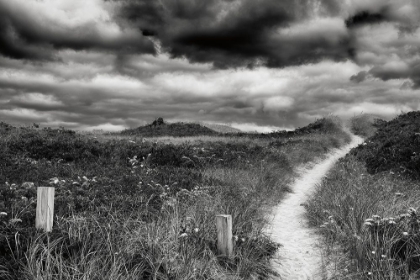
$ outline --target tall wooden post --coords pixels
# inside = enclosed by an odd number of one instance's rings
[[[231,215],[218,215],[216,216],[217,238],[217,247],[219,255],[224,256],[230,258],[233,256],[233,251],[232,228],[232,219]]]
[[[55,187],[38,187],[37,192],[37,198],[36,217],[35,226],[39,229],[43,229],[47,232],[51,232],[53,226],[54,204]]]

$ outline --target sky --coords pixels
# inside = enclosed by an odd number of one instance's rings
[[[226,123],[245,130],[271,131],[301,127],[320,118],[332,115],[345,119],[365,113],[388,119],[402,113],[420,109],[420,0],[169,0],[0,0],[0,121],[16,125],[28,125],[35,123],[45,126],[83,130],[100,129],[114,131],[146,124],[159,117],[169,121]]]

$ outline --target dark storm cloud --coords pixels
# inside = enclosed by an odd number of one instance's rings
[[[370,72],[372,75],[385,81],[393,79],[410,79],[412,82],[412,89],[416,89],[420,88],[420,60],[417,60],[408,64],[404,67],[382,66],[377,66],[371,69]]]
[[[368,75],[369,74],[365,71],[362,71],[357,74],[350,77],[350,81],[358,83],[365,81]]]
[[[186,57],[193,62],[209,62],[220,68],[225,68],[239,66],[253,66],[257,64],[262,64],[271,67],[281,67],[319,61],[325,58],[340,60],[347,59],[353,50],[348,36],[345,32],[328,34],[328,29],[324,35],[318,34],[314,35],[308,34],[292,37],[279,33],[280,28],[286,29],[305,20],[310,18],[315,4],[320,5],[322,10],[329,14],[336,13],[339,5],[334,1],[320,1],[302,0],[298,1],[248,0],[239,1],[231,0],[218,1],[214,0],[204,1],[190,0],[172,1],[122,0],[123,4],[119,14],[124,19],[135,24],[144,34],[153,35],[160,40],[164,49],[170,52],[173,57]]]
[[[352,16],[345,21],[347,27],[349,28],[353,28],[359,26],[373,24],[379,23],[383,22],[387,20],[387,18],[385,15],[385,9],[384,12],[374,13],[372,13],[368,11],[363,11],[356,14]]]
[[[142,53],[154,53],[154,48],[152,42],[138,32],[126,32],[126,34],[124,29],[120,34],[106,34],[106,27],[99,27],[95,21],[88,22],[77,25],[68,26],[57,23],[51,22],[41,16],[36,15],[37,11],[28,11],[22,3],[18,2],[9,2],[4,0],[0,0],[0,54],[10,58],[34,60],[42,60],[53,59],[55,55],[54,50],[59,49],[85,50],[92,49],[119,52]]]

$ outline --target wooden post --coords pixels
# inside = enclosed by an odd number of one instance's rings
[[[39,229],[43,229],[47,232],[51,232],[53,226],[54,204],[55,187],[38,187],[37,192],[37,198],[36,217],[35,226]]]
[[[217,238],[217,247],[219,255],[221,255],[230,258],[233,256],[233,251],[232,228],[232,219],[231,215],[218,215],[216,216]]]

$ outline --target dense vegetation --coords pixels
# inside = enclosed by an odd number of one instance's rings
[[[330,269],[334,279],[417,279],[420,266],[420,217],[417,212],[420,206],[420,157],[420,112],[412,112],[401,115],[389,122],[380,122],[374,135],[368,138],[342,160],[337,165],[325,179],[308,206],[308,215],[312,225],[318,227],[325,238],[325,247],[330,257]]]
[[[357,135],[365,138],[370,137],[374,135],[377,129],[383,127],[381,126],[386,124],[386,121],[368,114],[361,114],[361,115],[353,117],[350,121],[350,128],[353,133]]]
[[[248,279],[252,277],[267,278],[272,272],[268,261],[278,247],[264,233],[267,211],[283,197],[294,174],[295,167],[319,157],[350,140],[333,120],[323,119],[295,134],[283,133],[218,137],[203,136],[168,144],[135,136],[118,137],[85,135],[63,129],[16,128],[3,123],[0,127],[0,279]],[[34,228],[37,186],[52,186],[56,187],[54,225],[52,233],[46,234]],[[215,247],[216,235],[214,222],[216,214],[232,214],[235,239],[235,258],[228,259],[218,256]]]
[[[158,118],[150,124],[143,126],[138,127],[134,129],[126,129],[121,132],[122,135],[129,135],[133,136],[135,135],[143,137],[173,136],[179,137],[188,136],[213,135],[218,135],[219,133],[205,126],[199,124],[193,123],[165,123],[162,118]]]

